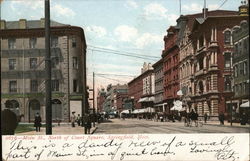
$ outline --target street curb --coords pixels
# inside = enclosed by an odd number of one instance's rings
[[[93,131],[92,130],[91,134],[94,134],[95,130],[96,131],[98,127],[95,127]]]
[[[249,128],[250,126],[249,125],[243,126],[237,126],[223,125],[211,124],[207,123],[209,124],[202,124],[205,125],[214,126],[221,127],[234,128]]]

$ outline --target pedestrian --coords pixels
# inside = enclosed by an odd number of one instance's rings
[[[75,123],[76,119],[75,112],[72,112],[71,121],[72,128],[73,127],[75,127]]]
[[[85,134],[90,134],[91,124],[91,119],[89,114],[88,113],[85,117],[85,121],[84,119],[85,127],[84,125],[85,129]]]
[[[207,113],[206,112],[204,115],[204,121],[206,124],[208,117]]]
[[[221,125],[224,125],[224,118],[225,120],[224,114],[225,113],[221,112],[219,114],[219,120]],[[232,121],[232,120],[231,119],[231,121]]]
[[[36,132],[40,132],[41,124],[41,120],[42,122],[41,117],[38,112],[37,112],[35,116],[34,125],[35,129],[36,127]]]
[[[78,126],[82,125],[81,124],[81,117],[79,113],[76,119]]]
[[[197,112],[194,113],[194,118],[195,126],[198,127],[198,118],[199,116]]]
[[[17,129],[18,122],[17,117],[15,113],[9,109],[3,109],[5,110],[1,111],[1,131],[2,135],[14,135],[15,131],[16,127]]]
[[[243,125],[247,125],[245,124],[249,121],[248,120],[247,116],[245,112],[243,112],[241,118],[240,122],[242,126]]]

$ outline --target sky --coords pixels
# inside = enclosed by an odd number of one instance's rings
[[[164,46],[163,38],[169,26],[176,25],[176,20],[180,15],[200,13],[204,5],[204,0],[50,0],[51,16],[51,20],[70,25],[82,27],[84,29],[87,45],[87,77],[90,88],[92,87],[92,73],[95,72],[95,85],[96,89],[104,88],[110,83],[115,84],[119,83],[122,84],[127,83],[140,74],[142,65],[145,62],[153,64],[159,60]],[[1,5],[1,18],[7,21],[16,21],[20,19],[35,20],[44,17],[44,0],[4,0]],[[206,7],[210,10],[215,10],[219,9],[226,10],[233,10],[237,11],[242,0],[206,0]],[[123,56],[125,55],[135,55],[137,57]],[[181,13],[180,10],[180,1],[181,3]]]

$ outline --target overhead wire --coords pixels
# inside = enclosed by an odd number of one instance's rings
[[[112,80],[118,82],[122,82],[127,83],[127,81],[124,81],[116,79],[105,77],[106,76],[96,75],[99,77],[106,78],[104,79]]]
[[[87,46],[91,46],[90,47],[99,49],[104,50],[115,52],[127,53],[128,54],[140,56],[152,58],[157,58],[158,59],[161,57],[148,55],[134,53],[125,51],[111,49],[107,48],[99,47],[91,45],[87,45]]]
[[[228,0],[224,0],[224,1],[217,9],[217,10],[221,8]]]
[[[127,77],[137,77],[135,75],[131,75],[119,74],[113,74],[99,73],[95,73],[95,75],[99,75],[103,76],[101,75],[112,76],[119,76],[124,77],[122,76]]]
[[[127,54],[120,53],[118,52],[108,51],[96,49],[90,49],[88,48],[87,50],[95,51],[100,52],[108,53],[116,55],[120,55],[130,57],[138,58],[146,60],[146,59],[149,60],[156,61],[157,58],[150,58],[139,56]]]

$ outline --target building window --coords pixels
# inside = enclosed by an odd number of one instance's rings
[[[225,65],[224,63],[225,67],[226,68],[230,68],[231,66],[231,53],[225,53],[224,55],[224,59]]]
[[[234,50],[234,57],[237,57],[238,53],[238,44],[236,44]]]
[[[246,94],[246,82],[245,82],[243,83],[242,84],[242,94]]]
[[[37,92],[38,90],[38,81],[36,80],[31,80],[30,86],[31,92]]]
[[[199,94],[203,94],[204,90],[203,84],[201,80],[198,85],[199,85]]]
[[[201,58],[198,60],[199,66],[199,70],[202,70],[203,68],[203,58]]]
[[[240,75],[244,75],[244,67],[243,63],[240,63],[239,65],[239,69],[240,71],[239,70]]]
[[[15,49],[16,48],[15,43],[16,43],[16,39],[10,38],[12,39],[8,39],[8,48],[11,49]]]
[[[17,81],[9,81],[9,91],[10,93],[15,92],[17,92]]]
[[[29,41],[29,45],[31,49],[34,49],[36,47],[37,39],[35,38],[30,38]]]
[[[51,87],[52,91],[59,91],[59,80],[52,80],[51,83]]]
[[[242,91],[243,87],[242,89],[242,83],[240,83],[239,88],[239,93],[242,94],[243,90]]]
[[[245,94],[248,94],[249,96],[249,83],[245,82]]]
[[[244,54],[248,54],[247,48],[248,46],[247,40],[246,38],[243,42]]]
[[[225,76],[224,81],[224,85],[225,91],[231,91],[231,83],[230,76]]]
[[[59,63],[59,57],[52,57],[51,60],[51,66],[52,68],[56,68],[56,67]]]
[[[36,69],[37,65],[37,58],[30,58],[30,69]]]
[[[238,77],[238,65],[235,65],[234,70],[234,76],[237,77]]]
[[[204,45],[204,37],[202,36],[200,36],[199,41],[199,48],[203,47]]]
[[[77,57],[73,57],[73,69],[77,69],[78,67],[78,61]]]
[[[73,82],[73,92],[77,92],[78,85],[77,80],[74,79]]]
[[[230,31],[226,31],[224,34],[224,41],[225,45],[230,45],[231,43],[231,32]]]
[[[72,47],[75,48],[76,46],[76,38],[74,36],[72,39]]]
[[[248,70],[247,62],[244,62],[243,65],[244,70],[243,73],[245,76],[247,74]]]
[[[16,65],[16,59],[9,59],[9,70],[15,70],[16,68],[17,63]]]
[[[58,37],[51,37],[51,47],[57,47],[58,45]]]

